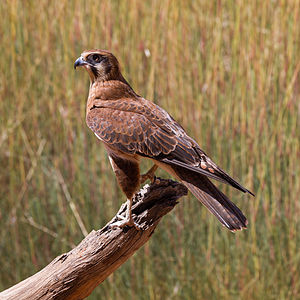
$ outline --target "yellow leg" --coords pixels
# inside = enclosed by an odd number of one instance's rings
[[[112,228],[122,228],[126,226],[130,226],[130,227],[134,226],[136,229],[141,230],[141,227],[136,223],[134,221],[132,217],[132,204],[133,198],[129,199],[127,199],[127,204],[126,202],[127,207],[126,211],[126,215],[125,217],[118,215],[116,216],[121,220],[112,224],[111,225]]]
[[[154,181],[154,174],[158,168],[158,166],[154,164],[148,172],[142,175],[141,176],[141,184],[142,184],[148,179],[150,179],[152,184]]]

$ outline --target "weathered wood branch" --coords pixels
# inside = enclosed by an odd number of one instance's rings
[[[122,229],[112,229],[110,225],[117,221],[118,214],[125,214],[126,208],[125,204],[122,205],[118,213],[105,227],[97,231],[93,231],[76,247],[67,253],[61,255],[56,258],[48,265],[39,272],[8,289],[0,293],[0,299],[32,299],[83,299],[90,295],[94,288],[102,282],[131,256],[143,245],[148,241],[162,217],[173,209],[179,198],[187,194],[187,190],[182,184],[169,180],[164,180],[160,179],[150,186],[145,186],[138,194],[135,199],[133,207],[133,216],[137,224],[141,226],[142,230],[138,231],[133,227],[126,227]]]

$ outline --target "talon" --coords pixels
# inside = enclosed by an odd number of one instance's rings
[[[118,219],[125,220],[127,218],[121,215],[117,214],[116,216]]]
[[[161,181],[162,180],[158,177],[154,176],[154,182],[153,183],[159,184]]]
[[[142,184],[148,179],[150,180],[152,184],[154,183],[156,178],[155,174],[154,174],[158,167],[157,165],[153,165],[150,170],[146,173],[142,175],[141,176],[141,184]]]
[[[112,224],[110,224],[111,228],[122,228],[126,226],[133,227],[133,226],[138,230],[142,230],[141,226],[134,222],[133,218],[132,217],[132,203],[133,199],[131,198],[132,199],[127,199],[127,206],[126,213],[126,217],[124,217],[118,214],[117,217],[118,218],[122,220],[116,222]]]
[[[119,228],[124,228],[125,226],[134,227],[138,230],[142,230],[142,227],[132,220],[126,220],[128,219],[120,221],[119,221],[110,225],[112,229]]]

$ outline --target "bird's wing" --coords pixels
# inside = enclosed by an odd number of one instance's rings
[[[153,103],[142,98],[133,99],[129,98],[114,100],[98,100],[94,101],[94,106],[87,112],[87,125],[95,134],[99,139],[117,149],[126,153],[137,154],[158,160],[167,164],[179,166],[193,171],[228,184],[244,192],[252,193],[242,186],[214,163],[200,148],[198,144],[191,138],[186,133],[182,127],[164,110]]]
[[[207,155],[202,151],[195,141],[188,136],[180,125],[173,120],[168,113],[157,106],[148,102],[138,102],[131,99],[125,99],[121,101],[96,101],[91,109],[87,112],[87,124],[99,139],[113,148],[129,154],[137,154],[154,159],[163,163],[172,169],[172,174],[176,174],[199,201],[205,205],[211,213],[215,215],[222,224],[231,230],[238,230],[246,227],[247,221],[245,217],[239,209],[221,192],[214,186],[206,176],[228,183],[241,190],[247,193],[247,190],[241,186],[209,159]]]
[[[155,111],[146,105],[142,104],[135,100],[129,99],[119,100],[115,101],[108,100],[104,101],[95,101],[93,106],[87,114],[87,125],[97,136],[101,140],[117,149],[126,153],[139,154],[143,156],[154,158],[163,155],[167,155],[176,149],[180,136],[174,127],[171,118],[168,122],[165,115],[159,111]],[[186,143],[186,147],[190,146],[187,141],[182,141]]]

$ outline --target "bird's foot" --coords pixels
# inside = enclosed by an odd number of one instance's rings
[[[129,218],[121,216],[122,215],[117,215],[117,218],[121,219],[121,220],[114,223],[110,225],[112,229],[119,228],[124,228],[125,226],[134,227],[138,230],[142,230],[142,227],[135,222],[134,222],[133,218]]]
[[[121,220],[114,223],[110,225],[113,228],[122,228],[126,226],[133,227],[134,227],[138,230],[142,230],[141,226],[134,222],[132,215],[132,197],[131,199],[127,199],[127,204],[126,202],[127,207],[126,211],[126,215],[125,217],[119,214],[117,214],[117,218]]]
[[[156,178],[155,174],[154,174],[158,167],[157,165],[153,165],[151,169],[146,173],[142,175],[141,176],[141,184],[142,184],[148,179],[150,180],[152,184],[154,183]]]

